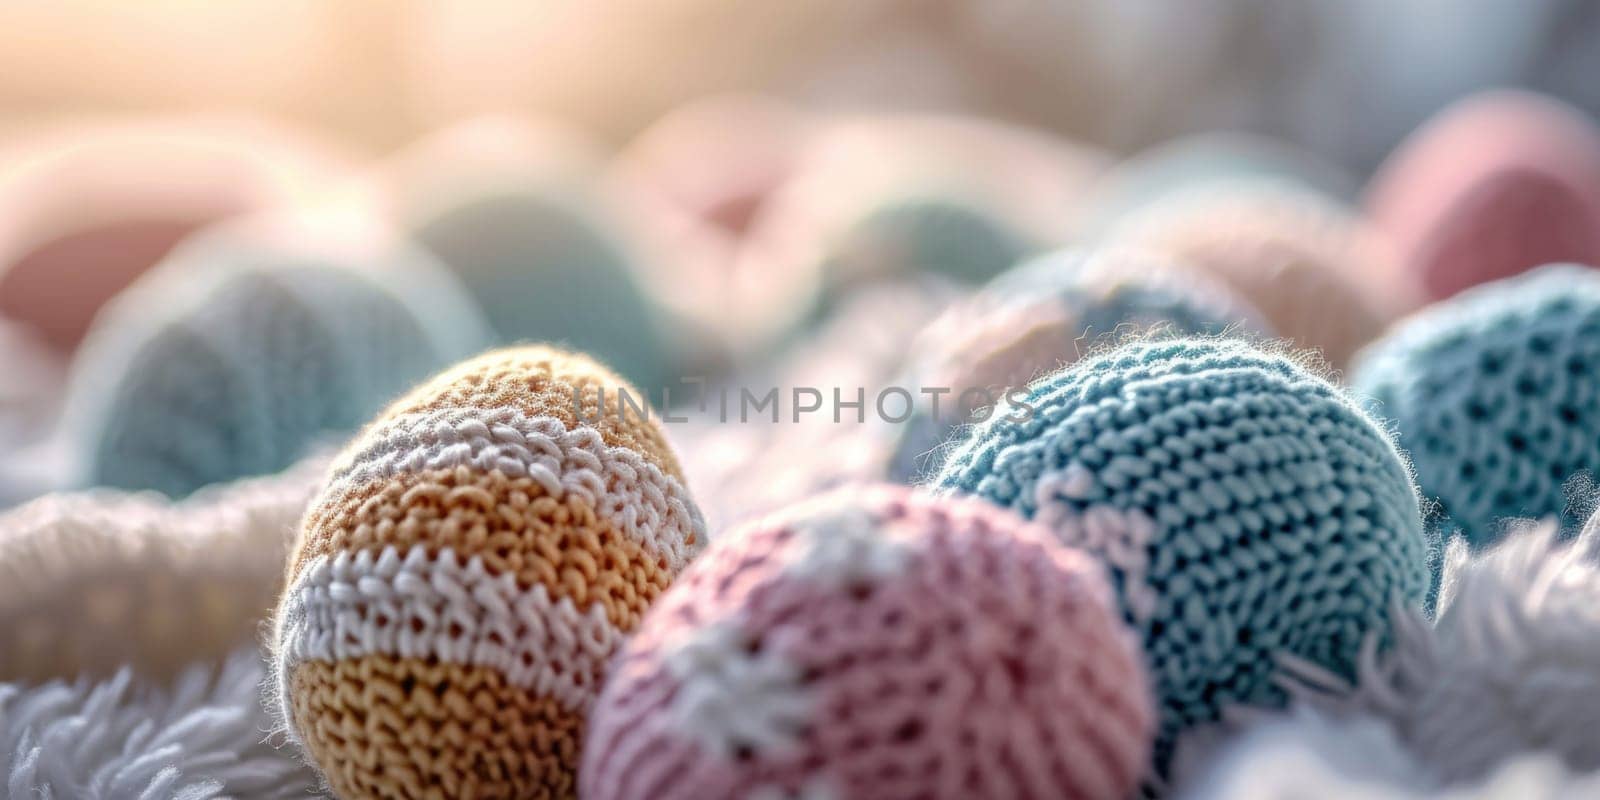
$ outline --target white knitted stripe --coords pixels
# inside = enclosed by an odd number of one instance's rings
[[[477,555],[463,564],[449,548],[430,558],[424,546],[413,547],[403,553],[391,545],[380,552],[366,551],[317,557],[305,568],[285,596],[279,620],[277,664],[281,692],[293,666],[304,661],[334,661],[382,655],[492,668],[503,674],[510,684],[553,699],[570,711],[585,713],[598,692],[603,668],[624,639],[598,603],[581,612],[570,598],[553,599],[542,584],[522,589],[512,573],[492,574]]]
[[[569,431],[562,419],[546,416],[530,417],[514,407],[488,409],[458,408],[393,417],[368,434],[370,445],[341,459],[332,473],[329,490],[334,496],[370,482],[409,473],[464,466],[485,472],[497,469],[510,476],[532,478],[558,499],[571,492],[585,499],[601,518],[612,522],[652,553],[666,557],[674,571],[686,564],[708,539],[704,519],[683,483],[631,449],[607,446],[598,431],[585,425]]]
[[[1065,544],[1090,552],[1121,573],[1122,597],[1129,615],[1139,622],[1146,622],[1154,615],[1158,601],[1157,593],[1147,583],[1150,557],[1149,548],[1157,533],[1156,522],[1137,508],[1125,510],[1102,504],[1094,504],[1080,510],[1071,501],[1087,496],[1093,487],[1095,478],[1092,473],[1080,464],[1072,463],[1064,470],[1043,474],[1036,483],[1034,520],[1048,528]]]
[[[810,717],[814,700],[803,679],[801,666],[770,647],[752,651],[749,645],[753,638],[735,619],[725,619],[693,630],[670,644],[664,651],[664,665],[679,684],[669,712],[674,726],[694,739],[696,743],[723,758],[732,758],[741,747],[751,747],[770,755],[792,754]]]

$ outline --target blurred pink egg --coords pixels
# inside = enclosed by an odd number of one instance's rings
[[[339,159],[295,133],[260,121],[202,117],[142,120],[59,130],[21,141],[0,154],[0,314],[32,328],[52,346],[72,350],[102,305],[165,255],[179,241],[202,225],[250,210],[290,205],[306,200]]]
[[[1375,223],[1389,236],[1400,259],[1402,282],[1413,287],[1422,300],[1442,299],[1474,285],[1510,276],[1549,262],[1600,264],[1600,130],[1581,112],[1554,99],[1529,92],[1499,91],[1472,96],[1446,109],[1417,131],[1388,158],[1369,186],[1366,205]]]

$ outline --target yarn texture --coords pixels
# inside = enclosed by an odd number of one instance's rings
[[[1001,398],[1008,389],[1025,387],[1029,382],[1077,361],[1083,353],[1131,337],[1174,334],[1259,335],[1269,329],[1259,314],[1223,286],[1160,255],[1116,248],[1063,250],[1031,260],[1000,275],[974,296],[954,305],[920,333],[912,348],[913,364],[903,385],[949,390],[936,412],[931,402],[920,402],[912,419],[898,429],[898,444],[886,477],[902,484],[936,473],[942,447],[976,412]]]
[[[593,800],[775,797],[886,798],[1105,798],[1129,796],[1145,767],[1154,715],[1133,639],[1117,617],[1103,573],[1090,558],[1054,543],[1047,532],[977,500],[936,499],[905,489],[867,486],[842,489],[749,523],[712,547],[653,608],[618,660],[597,706],[582,769],[581,794]]]
[[[1436,503],[1442,530],[1459,529],[1474,546],[1494,542],[1511,519],[1555,516],[1564,531],[1574,533],[1584,519],[1570,511],[1565,485],[1600,466],[1600,275],[1578,266],[1556,265],[1471,290],[1413,316],[1364,353],[1352,377],[1352,386],[1369,400],[1373,412],[1391,421],[1400,444],[1410,455],[1421,491]]]
[[[1527,754],[1503,763],[1480,780],[1441,783],[1397,742],[1391,730],[1378,719],[1362,716],[1325,716],[1300,709],[1291,716],[1264,722],[1225,746],[1217,758],[1173,795],[1181,800],[1510,800],[1580,800],[1600,795],[1600,774],[1571,770],[1549,755]]]
[[[83,484],[157,491],[179,498],[204,485],[284,470],[325,437],[352,431],[412,382],[484,346],[488,338],[475,309],[440,266],[425,255],[397,245],[356,253],[276,241],[264,241],[229,231],[191,242],[119,298],[99,318],[74,366],[65,425],[77,442]]]
[[[221,658],[242,644],[254,644],[277,596],[295,527],[319,485],[328,457],[316,454],[282,473],[206,488],[179,502],[156,495],[100,489],[49,494],[0,515],[0,681],[34,682],[85,675],[106,677],[127,665],[149,680],[169,680],[194,661]]]
[[[1024,407],[1004,405],[956,449],[934,483],[943,490],[973,493],[1042,523],[1068,544],[1084,548],[1109,565],[1124,613],[1142,638],[1162,716],[1156,763],[1163,766],[1173,736],[1190,725],[1215,719],[1227,705],[1278,704],[1284,695],[1273,683],[1275,659],[1286,653],[1348,675],[1365,638],[1386,634],[1390,602],[1421,602],[1429,582],[1427,551],[1416,495],[1403,462],[1382,430],[1332,386],[1287,358],[1231,340],[1182,339],[1129,344],[1032,384]]]
[[[223,658],[196,661],[174,680],[154,680],[128,665],[106,679],[51,680],[43,683],[0,683],[0,796],[8,798],[72,798],[84,800],[223,800],[290,800],[312,796],[318,787],[315,773],[263,735],[270,722],[260,703],[259,688],[265,672],[261,653],[253,643]]]
[[[289,728],[340,797],[571,797],[585,722],[610,658],[648,606],[706,541],[704,525],[659,427],[618,406],[622,379],[588,358],[542,346],[491,352],[446,371],[393,404],[339,457],[301,526],[274,632],[278,692]]]
[[[1337,715],[1370,717],[1388,724],[1426,772],[1449,784],[1481,780],[1521,754],[1539,753],[1580,774],[1600,771],[1600,744],[1592,735],[1594,720],[1600,717],[1600,591],[1600,520],[1594,520],[1576,540],[1561,540],[1551,522],[1519,529],[1491,550],[1472,556],[1463,540],[1456,540],[1446,558],[1437,619],[1431,626],[1414,609],[1395,609],[1393,649],[1365,654],[1354,682],[1303,664],[1291,665],[1291,684],[1304,702]]]

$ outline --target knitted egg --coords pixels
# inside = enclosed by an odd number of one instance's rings
[[[1436,502],[1444,528],[1459,528],[1473,545],[1487,544],[1498,536],[1508,518],[1556,516],[1570,534],[1584,521],[1570,511],[1564,485],[1575,476],[1592,475],[1600,461],[1600,274],[1578,266],[1556,265],[1478,287],[1418,313],[1365,351],[1352,377],[1352,386],[1371,400],[1373,412],[1389,419],[1411,460],[1421,492]]]
[[[1162,255],[1117,248],[1063,250],[1037,258],[1002,274],[976,295],[946,311],[922,332],[910,350],[916,354],[907,384],[940,394],[938,408],[921,396],[912,418],[902,427],[887,477],[899,483],[936,472],[940,448],[974,413],[1001,400],[1008,390],[1023,388],[1033,379],[1075,362],[1084,353],[1116,339],[1153,334],[1259,334],[1269,329],[1256,312],[1206,275],[1187,270]]]
[[[1531,93],[1503,91],[1475,95],[1450,107],[1416,132],[1388,158],[1368,189],[1368,213],[1396,245],[1402,279],[1425,299],[1442,299],[1467,288],[1553,262],[1600,263],[1600,130],[1581,112],[1554,99]]]
[[[217,232],[186,244],[117,299],[98,317],[74,365],[64,426],[75,447],[80,484],[156,490],[178,497],[211,483],[282,470],[324,436],[352,431],[415,380],[484,346],[489,338],[473,306],[442,268],[420,252],[391,242],[355,243],[351,246],[297,241],[293,232],[272,238],[241,230]]]
[[[648,606],[706,541],[705,527],[659,426],[629,405],[639,392],[590,358],[541,346],[491,352],[451,368],[394,403],[346,448],[304,519],[290,562],[273,638],[279,695],[288,728],[341,797],[572,797],[585,723],[610,659]]]
[[[1413,610],[1397,616],[1391,650],[1362,663],[1356,680],[1346,687],[1309,671],[1292,669],[1289,684],[1306,703],[1341,719],[1369,717],[1394,731],[1399,746],[1418,762],[1412,773],[1436,776],[1441,783],[1454,784],[1481,779],[1520,754],[1535,752],[1585,774],[1600,770],[1600,743],[1592,734],[1595,719],[1600,716],[1600,617],[1593,612],[1600,599],[1600,531],[1593,520],[1576,539],[1561,540],[1551,521],[1517,527],[1493,547],[1473,554],[1460,539],[1447,550],[1438,612],[1430,622]]]
[[[1033,249],[1032,245],[1011,227],[976,204],[954,197],[915,194],[886,201],[851,224],[824,257],[824,280],[836,291],[863,281],[890,276],[929,273],[969,284],[981,283],[1008,268]]]
[[[1109,798],[1129,796],[1146,769],[1154,714],[1133,639],[1116,615],[1103,573],[1090,557],[1052,542],[1046,531],[978,501],[933,498],[896,487],[845,488],[752,522],[711,548],[652,609],[615,664],[595,709],[580,775],[580,793],[591,800],[801,797],[860,798]]]
[[[6,168],[0,171],[0,314],[28,325],[54,347],[69,352],[78,345],[102,305],[164,257],[181,239],[208,223],[246,211],[291,203],[305,195],[314,179],[332,171],[335,160],[294,133],[254,122],[198,118],[95,125],[53,132],[0,153]]]
[[[448,163],[434,165],[435,177],[425,182],[397,179],[396,213],[403,229],[453,271],[475,299],[501,342],[557,341],[598,356],[628,378],[653,392],[673,376],[673,350],[660,312],[640,284],[630,253],[616,233],[608,212],[590,186],[592,171],[573,144],[571,162],[534,152],[520,157],[504,154],[505,167],[497,173],[478,163],[451,181]],[[424,155],[414,155],[406,167],[412,175],[429,173],[417,163]],[[476,151],[470,138],[457,146],[469,153]]]
[[[1100,168],[1103,159],[1087,150],[1028,131],[952,117],[885,115],[837,120],[814,134],[782,188],[768,199],[748,232],[738,268],[750,274],[811,275],[823,312],[842,295],[866,283],[923,272],[967,283],[981,283],[1045,244],[1062,242],[1070,230],[1083,187]]]
[[[1277,657],[1288,654],[1348,677],[1364,640],[1386,634],[1392,601],[1421,602],[1429,585],[1428,545],[1406,465],[1381,428],[1334,387],[1288,358],[1228,339],[1178,339],[1129,344],[1035,382],[1024,398],[1002,407],[955,449],[933,483],[939,488],[973,493],[1050,527],[1061,540],[1097,555],[1112,569],[1124,614],[1141,635],[1161,712],[1158,764],[1164,763],[1174,735],[1194,724],[1215,719],[1229,706],[1280,703],[1283,695],[1273,681]]]
[[[1298,347],[1316,349],[1335,367],[1343,367],[1358,348],[1377,336],[1392,312],[1390,293],[1384,290],[1388,252],[1362,223],[1328,198],[1288,182],[1265,180],[1214,184],[1171,194],[1125,219],[1109,236],[1110,240],[1163,252],[1218,279],[1262,312],[1275,331]]]

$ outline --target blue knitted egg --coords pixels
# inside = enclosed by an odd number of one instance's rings
[[[1012,266],[1031,250],[1030,242],[999,218],[979,206],[956,197],[931,193],[895,198],[873,208],[849,227],[827,256],[824,271],[825,281],[833,290],[866,279],[917,273],[929,273],[972,285],[983,282]]]
[[[160,491],[179,498],[205,485],[285,469],[323,437],[353,431],[409,384],[488,344],[490,336],[472,304],[441,266],[415,250],[392,248],[362,254],[279,244],[229,233],[212,234],[186,244],[109,305],[93,326],[71,377],[66,426],[77,447],[76,467],[84,484]]]
[[[921,334],[912,349],[915,359],[906,383],[948,392],[936,409],[932,402],[919,402],[911,419],[900,428],[888,478],[905,483],[936,471],[942,447],[980,407],[989,406],[1010,390],[1075,361],[1084,353],[1129,337],[1157,335],[1261,335],[1270,330],[1260,314],[1218,283],[1157,254],[1117,248],[1083,249],[1071,248],[1035,258],[1000,275],[972,297],[945,312]]]
[[[1441,528],[1459,528],[1473,546],[1492,543],[1510,519],[1555,516],[1570,535],[1584,520],[1570,511],[1565,483],[1600,467],[1600,273],[1573,265],[1554,265],[1472,289],[1420,312],[1362,353],[1351,385],[1371,401],[1373,412],[1392,421],[1400,445],[1410,454],[1421,492],[1436,502]]]
[[[636,277],[629,253],[610,229],[599,206],[580,187],[526,186],[509,183],[489,186],[442,201],[410,221],[407,227],[418,241],[452,269],[477,300],[501,342],[547,341],[592,354],[652,395],[674,375],[675,347],[670,343],[661,310],[652,303]]]
[[[1407,467],[1381,428],[1334,387],[1288,358],[1227,338],[1131,343],[1033,383],[1024,402],[1003,406],[956,449],[934,482],[939,488],[974,493],[1050,526],[1062,540],[1099,555],[1115,575],[1124,614],[1140,633],[1161,706],[1160,764],[1166,762],[1174,735],[1193,724],[1215,719],[1230,704],[1279,704],[1283,695],[1272,680],[1278,655],[1291,655],[1349,677],[1365,638],[1386,635],[1391,601],[1420,602],[1429,584],[1427,544]]]

